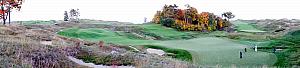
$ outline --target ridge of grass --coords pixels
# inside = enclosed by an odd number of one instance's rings
[[[146,40],[140,39],[133,37],[128,38],[128,36],[131,36],[129,35],[124,34],[126,33],[119,32],[119,33],[103,29],[93,28],[84,29],[74,28],[68,28],[70,29],[65,29],[57,33],[60,35],[73,38],[79,38],[84,40],[93,41],[91,42],[105,41],[107,43],[111,43],[127,45],[136,45],[149,44],[155,42],[157,41],[151,40]]]

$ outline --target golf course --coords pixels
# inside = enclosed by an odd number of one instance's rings
[[[0,20],[0,68],[300,68],[300,25],[299,12],[300,0],[296,1],[254,0],[243,1],[237,0],[156,0],[61,0],[29,0],[28,2],[23,0],[1,0]]]
[[[266,52],[262,52],[260,51],[256,52],[251,48],[255,45],[250,44],[246,45],[247,44],[242,44],[231,39],[229,39],[225,37],[218,37],[210,36],[210,34],[219,34],[214,32],[208,33],[202,33],[183,31],[179,31],[162,26],[158,24],[140,24],[138,25],[134,25],[143,29],[139,31],[144,31],[148,33],[153,34],[157,36],[159,36],[164,39],[162,40],[150,40],[140,39],[129,33],[124,32],[107,30],[108,29],[94,28],[81,29],[79,28],[71,28],[65,29],[57,33],[60,35],[73,38],[79,38],[85,40],[92,41],[96,42],[100,40],[104,41],[107,43],[113,43],[127,46],[128,45],[132,45],[136,46],[143,45],[151,45],[160,46],[177,49],[181,49],[189,51],[192,55],[193,63],[194,63],[200,66],[215,67],[213,66],[230,67],[234,66],[239,67],[254,67],[271,66],[275,63],[277,58],[276,58],[275,54]],[[190,39],[181,39],[191,36],[192,35],[197,36]],[[239,55],[240,50],[243,54],[243,58],[239,58],[240,54]],[[245,47],[247,50],[247,52],[244,51]],[[218,33],[221,34],[222,32]]]

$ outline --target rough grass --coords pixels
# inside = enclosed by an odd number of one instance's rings
[[[75,50],[76,49],[68,48],[69,49],[73,51],[66,52],[64,47],[56,47],[48,45],[44,45],[40,43],[44,36],[44,35],[51,36],[46,34],[48,34],[48,32],[36,32],[28,29],[23,26],[17,25],[12,25],[8,26],[0,26],[0,68],[55,68],[64,68],[77,67],[79,68],[83,66],[78,65],[71,61],[66,57],[65,56],[72,54],[74,54]]]
[[[276,63],[275,65],[278,66],[283,67],[287,67],[295,65],[300,65],[300,59],[299,61],[300,55],[300,49],[298,48],[293,48],[295,47],[299,47],[300,43],[300,30],[296,31],[290,32],[281,38],[275,39],[273,39],[271,43],[270,42],[269,46],[289,46],[290,48],[282,52],[280,52],[276,53],[277,58],[279,59]]]
[[[192,61],[192,55],[186,50],[181,49],[177,49],[169,48],[161,46],[149,45],[143,45],[144,48],[148,48],[159,49],[165,51],[165,52],[174,54],[175,55],[170,55],[174,58],[175,58],[186,61]]]
[[[64,48],[63,48],[48,46],[37,43],[35,42],[39,42],[28,38],[15,36],[4,35],[0,35],[0,59],[0,67],[3,68],[51,68],[55,67],[60,68],[67,68],[77,66],[77,67],[80,65],[78,65],[71,61],[66,58],[65,56],[71,52],[66,53],[68,52],[63,51]],[[81,66],[83,68],[85,67],[83,67]]]
[[[94,46],[88,46],[86,47],[82,47],[78,54],[77,53],[76,57],[82,60],[87,63],[94,63],[98,65],[112,65],[113,62],[115,66],[116,65],[118,66],[125,65],[132,65],[137,68],[176,68],[197,68],[192,64],[188,62],[184,61],[181,61],[173,59],[160,56],[152,54],[139,53],[135,53],[130,51],[118,50],[116,50],[118,53],[111,54],[111,48],[107,46],[104,46],[105,50],[104,50],[100,48],[100,49]],[[121,46],[121,48],[122,50],[124,46]],[[126,48],[124,49],[127,49],[127,45]],[[117,48],[119,47],[118,45]],[[115,50],[114,48],[113,50]]]
[[[134,60],[133,57],[129,57],[128,55],[122,56],[121,55],[115,56],[111,54],[109,55],[92,55],[86,52],[84,55],[80,55],[76,56],[78,59],[82,59],[84,62],[89,63],[93,63],[97,65],[113,65],[112,61],[113,62],[115,62],[114,64],[119,66],[123,65],[125,66],[129,65],[133,65],[134,64]]]

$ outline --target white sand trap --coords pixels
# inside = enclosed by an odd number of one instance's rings
[[[166,53],[162,50],[149,48],[146,50],[148,53],[152,53],[157,54],[161,56],[165,54]]]
[[[79,59],[75,58],[71,56],[68,56],[69,59],[74,62],[80,65],[91,67],[96,68],[136,68],[132,66],[108,66],[100,65],[96,65],[93,63],[86,63]]]
[[[39,43],[46,45],[52,45],[52,41],[42,41]]]
[[[131,46],[128,47],[135,49],[134,50],[139,52],[141,51],[136,48]]]

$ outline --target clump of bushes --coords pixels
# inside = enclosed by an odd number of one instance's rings
[[[159,22],[161,22],[161,25],[168,27],[171,27],[174,23],[175,25],[175,20],[171,18],[165,18],[167,19],[163,19]]]
[[[108,65],[108,66],[112,65],[116,65],[120,66],[122,65],[126,66],[129,65],[133,65],[134,63],[134,58],[132,56],[126,55],[119,55],[113,54],[105,55],[101,55],[89,54],[91,53],[80,51],[83,53],[80,53],[76,56],[77,58],[82,60],[87,63],[93,63],[97,65]]]
[[[0,35],[0,44],[3,44],[1,45],[0,46],[0,68],[55,68],[53,67],[64,68],[77,67],[81,65],[76,64],[73,62],[69,60],[65,57],[72,51],[68,52],[67,52],[63,50],[65,48],[48,46],[37,43],[38,41],[30,39],[31,38],[13,36],[7,35]],[[75,52],[74,49],[69,49],[74,51],[71,52]]]
[[[198,13],[198,10],[196,8],[189,6],[187,6],[187,9],[179,9],[177,5],[165,5],[162,11],[157,11],[152,21],[154,23],[159,24],[159,23],[163,25],[163,26],[175,28],[178,30],[186,31],[184,30],[191,31],[209,31],[224,30],[225,27],[227,27],[231,26],[229,21],[228,20],[235,17],[231,12],[227,12],[222,14],[222,16],[226,17],[228,19],[222,19],[222,17],[220,17],[212,13],[206,12],[204,12]]]

